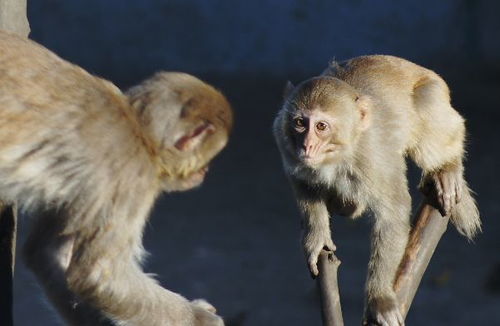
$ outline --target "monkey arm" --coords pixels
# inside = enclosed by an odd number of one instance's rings
[[[298,205],[302,214],[303,242],[303,247],[306,257],[309,269],[314,278],[320,273],[317,266],[319,256],[322,250],[335,251],[336,248],[332,240],[329,221],[330,218],[326,203],[319,190],[313,188],[298,180],[292,180],[292,183]]]
[[[118,219],[109,218],[107,223],[96,229],[86,227],[78,232],[66,235],[61,233],[66,217],[60,212],[52,212],[38,217],[24,249],[28,265],[34,272],[46,291],[48,296],[55,305],[66,321],[73,325],[112,325],[111,319],[124,325],[211,325],[223,325],[222,320],[213,313],[214,309],[207,304],[196,302],[191,303],[181,296],[159,286],[156,281],[144,273],[139,264],[142,248],[140,241],[141,232],[137,232],[145,218],[134,224],[131,220],[122,222],[128,225],[113,225],[108,222],[119,223]]]
[[[153,279],[143,272],[139,264],[142,248],[140,237],[141,232],[126,231],[135,227],[129,220],[129,225],[118,226],[114,225],[106,225],[101,228],[105,231],[95,231],[87,236],[80,233],[74,241],[73,254],[65,275],[69,287],[76,295],[101,311],[111,319],[125,325],[149,325],[153,326],[174,325],[223,325],[222,319],[211,312],[197,302],[193,304],[180,295],[163,288]],[[144,222],[145,218],[139,217]]]

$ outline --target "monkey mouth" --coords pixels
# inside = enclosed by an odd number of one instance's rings
[[[313,165],[318,163],[323,159],[318,155],[307,155],[303,153],[300,153],[298,156],[299,159],[306,164],[307,164]]]
[[[335,158],[338,154],[340,150],[340,146],[334,146],[336,147],[331,147],[324,150],[318,153],[312,155],[310,154],[306,154],[303,150],[299,150],[298,155],[297,155],[299,160],[305,164],[311,166],[315,166],[319,165],[325,161],[326,160],[331,160]]]

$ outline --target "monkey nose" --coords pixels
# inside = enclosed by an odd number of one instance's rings
[[[313,152],[313,147],[312,145],[304,144],[303,147],[304,153],[306,157],[308,157],[312,156]]]
[[[309,141],[305,141],[303,145],[304,156],[307,158],[311,158],[315,156],[317,151],[314,143]]]

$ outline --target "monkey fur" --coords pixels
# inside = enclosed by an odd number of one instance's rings
[[[170,72],[160,72],[124,94],[110,82],[91,75],[77,66],[66,62],[37,43],[0,31],[0,198],[7,202],[16,202],[35,219],[32,231],[24,250],[27,264],[34,272],[48,296],[66,321],[72,325],[123,325],[166,326],[224,325],[222,319],[216,315],[213,306],[202,300],[188,301],[180,295],[163,288],[142,271],[140,264],[145,255],[141,240],[144,226],[154,201],[162,191],[179,191],[192,188],[202,183],[209,162],[226,145],[232,124],[232,111],[225,97],[212,87],[190,75]]]
[[[341,63],[333,62],[320,76],[304,81],[295,87],[290,83],[286,87],[284,103],[275,120],[273,130],[283,161],[285,171],[290,180],[303,216],[303,244],[311,275],[318,275],[317,260],[321,249],[335,250],[330,231],[329,218],[334,214],[357,217],[367,210],[374,216],[366,290],[365,323],[370,322],[391,326],[404,324],[393,288],[393,281],[406,246],[410,229],[411,200],[408,189],[405,158],[410,157],[423,171],[421,187],[433,186],[436,190],[441,215],[448,215],[460,233],[470,239],[482,229],[478,210],[463,175],[464,140],[465,134],[464,119],[451,107],[448,87],[441,77],[432,71],[394,56],[375,55],[358,57]]]

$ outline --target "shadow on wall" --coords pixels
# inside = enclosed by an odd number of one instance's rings
[[[193,0],[152,0],[146,1],[100,0],[75,1],[49,0],[45,1],[31,1],[28,8],[32,31],[31,37],[68,59],[106,77],[124,82],[142,77],[158,69],[179,70],[197,74],[222,74],[253,73],[270,75],[297,74],[308,74],[319,71],[333,57],[344,59],[357,55],[378,53],[398,55],[417,62],[431,58],[442,63],[461,62],[479,56],[481,64],[496,63],[500,55],[500,43],[496,41],[500,28],[497,14],[500,10],[500,3],[495,1],[453,0],[440,1],[414,0],[396,3],[390,0],[376,2],[343,0],[338,1],[318,0],[313,1],[299,0],[292,1],[262,0],[237,2]]]

